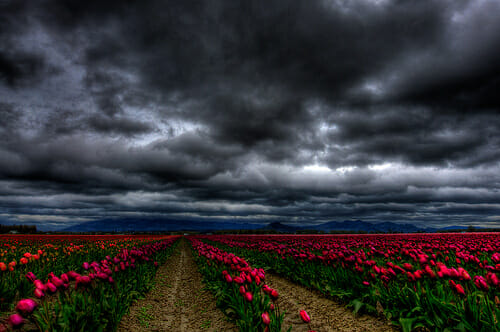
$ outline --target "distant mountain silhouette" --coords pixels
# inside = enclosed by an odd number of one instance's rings
[[[368,232],[397,232],[404,233],[427,232],[433,232],[437,230],[433,228],[421,228],[411,224],[402,224],[390,222],[382,222],[374,223],[357,220],[354,221],[346,220],[341,222],[333,221],[328,222],[317,225],[305,226],[293,226],[280,223],[270,223],[267,228],[282,232],[294,232],[300,230],[312,230],[328,232],[335,231]]]
[[[165,231],[206,231],[242,229],[258,229],[263,227],[263,224],[255,224],[236,222],[228,222],[200,220],[176,219],[154,218],[107,218],[78,224],[64,229],[63,231],[74,232],[128,232],[133,231],[142,232]]]
[[[449,230],[466,229],[465,227],[455,226],[450,226],[442,229],[428,228],[421,228],[411,224],[402,224],[390,222],[368,222],[360,220],[331,221],[317,225],[303,226],[290,225],[279,222],[274,222],[267,224],[260,224],[244,223],[233,221],[224,222],[217,220],[201,220],[179,219],[157,218],[107,218],[83,223],[66,228],[62,231],[75,232],[129,232],[133,231],[140,232],[167,231],[196,231],[207,232],[221,230],[273,230],[285,233],[294,233],[298,231],[311,230],[329,232],[333,231],[360,232],[397,232],[404,233],[427,232],[433,232],[441,230]]]

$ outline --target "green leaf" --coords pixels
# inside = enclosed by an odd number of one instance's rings
[[[364,303],[361,301],[357,299],[356,299],[352,301],[351,304],[353,307],[354,308],[353,313],[356,314],[358,313],[360,309],[364,306]]]
[[[416,318],[401,318],[400,317],[399,322],[401,325],[403,332],[411,332],[413,328],[413,324],[416,322],[418,318],[414,317]]]

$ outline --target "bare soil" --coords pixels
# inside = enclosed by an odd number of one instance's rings
[[[233,332],[237,331],[236,326],[227,320],[223,313],[215,306],[216,300],[210,292],[204,289],[201,275],[198,271],[194,258],[186,240],[182,239],[173,256],[157,271],[155,288],[148,294],[144,300],[140,300],[131,306],[129,314],[123,317],[118,330],[122,332],[129,331],[215,331]],[[275,274],[267,272],[265,282],[271,287],[277,289],[280,295],[277,303],[281,311],[286,313],[283,326],[285,330],[292,326],[292,332],[299,332],[313,330],[319,332],[341,331],[350,332],[380,332],[394,332],[399,330],[384,319],[366,315],[355,315],[345,306],[325,297],[320,293],[292,282]],[[303,322],[299,315],[300,310],[306,310],[311,317],[311,321],[309,325]]]
[[[342,331],[349,332],[382,331],[392,332],[400,330],[392,326],[384,319],[366,315],[354,315],[352,311],[342,305],[337,303],[330,299],[326,298],[318,292],[294,283],[273,273],[266,272],[266,278],[265,282],[271,287],[277,289],[280,295],[277,301],[281,312],[286,312],[283,326],[287,329],[291,325],[293,332],[309,331],[309,329],[319,332]],[[311,319],[309,326],[302,321],[299,314],[300,310],[306,310]]]
[[[166,264],[159,268],[156,275],[156,284],[153,290],[148,294],[144,300],[140,300],[131,306],[129,314],[123,317],[118,330],[122,332],[129,331],[226,331],[237,331],[235,325],[227,321],[225,316],[215,305],[216,301],[212,294],[204,288],[201,275],[198,270],[190,249],[185,239],[181,239],[176,251]]]

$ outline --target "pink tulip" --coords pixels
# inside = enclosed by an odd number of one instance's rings
[[[40,298],[44,297],[45,294],[43,292],[40,288],[36,288],[34,292],[35,297]]]
[[[74,271],[70,271],[66,273],[68,275],[69,279],[76,280],[79,276],[80,278],[80,274],[78,274],[78,273]]]
[[[269,325],[270,323],[270,317],[268,312],[263,312],[261,316],[262,320],[265,325]]]
[[[27,298],[29,299],[23,299],[18,302],[15,309],[21,314],[25,316],[31,314],[34,310],[36,308],[37,304],[34,300]]]
[[[35,280],[34,283],[35,287],[43,291],[47,289],[44,283],[40,280]]]
[[[253,298],[253,294],[250,292],[246,292],[244,296],[245,298],[245,300],[249,301],[247,302],[252,302]]]
[[[37,279],[33,272],[29,272],[26,274],[26,278],[31,282],[33,282]]]
[[[61,274],[60,279],[65,283],[69,283],[69,278],[67,274],[66,273],[62,273],[64,274]]]
[[[46,286],[48,291],[52,293],[55,293],[57,291],[57,287],[52,283],[51,282],[47,282],[45,285]]]
[[[305,310],[301,310],[300,312],[300,316],[302,320],[306,323],[309,323],[311,319],[310,318],[310,317],[306,311]]]
[[[64,284],[64,283],[61,279],[57,277],[53,277],[51,280],[52,283],[58,288],[62,288]]]
[[[24,325],[24,320],[22,316],[18,314],[12,314],[8,319],[9,324],[13,327],[16,328],[20,327],[23,323]]]
[[[91,278],[88,276],[81,276],[76,279],[75,288],[78,288],[78,284],[79,285],[85,286],[90,284],[91,282]]]

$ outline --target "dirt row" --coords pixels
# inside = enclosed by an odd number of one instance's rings
[[[309,328],[318,332],[343,331],[356,332],[399,331],[390,326],[387,321],[368,315],[355,315],[348,309],[344,306],[324,297],[316,291],[309,290],[308,288],[298,285],[286,279],[271,273],[266,273],[266,282],[269,286],[278,290],[280,296],[277,302],[281,311],[286,313],[283,326],[287,328],[292,325],[292,331],[309,331]],[[300,310],[306,310],[312,320],[309,324],[305,324],[301,319],[299,315]]]
[[[155,288],[143,299],[131,306],[130,313],[122,319],[118,331],[237,331],[235,325],[227,321],[224,315],[215,305],[215,299],[209,291],[204,289],[201,275],[198,270],[187,241],[182,239],[173,256],[157,271]],[[265,282],[271,287],[277,289],[280,295],[278,302],[281,312],[286,312],[284,324],[285,330],[292,326],[292,331],[307,331],[311,329],[318,332],[339,331],[398,331],[385,321],[371,316],[356,316],[348,309],[314,291],[308,289],[271,273],[267,273]],[[301,321],[299,314],[300,310],[306,310],[312,318],[309,325]]]
[[[140,300],[130,307],[130,313],[122,319],[118,331],[187,331],[229,331],[237,331],[235,325],[227,321],[223,313],[217,308],[215,299],[209,291],[204,289],[202,279],[186,240],[182,239],[172,257],[163,266],[158,269],[156,276],[156,283],[154,289],[148,294],[144,300]]]

